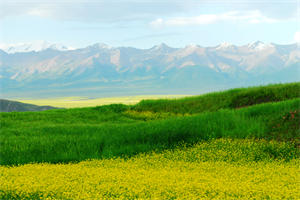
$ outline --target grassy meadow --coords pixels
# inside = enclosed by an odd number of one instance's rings
[[[22,112],[0,113],[0,183],[0,199],[154,199],[300,199],[300,171],[299,167],[300,125],[300,83],[291,83],[257,87],[236,89],[196,96],[172,99],[143,100],[133,105],[117,104],[92,107],[63,109],[37,112]]]

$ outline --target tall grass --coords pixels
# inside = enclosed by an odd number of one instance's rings
[[[229,91],[211,93],[199,96],[188,97],[179,99],[171,99],[149,100],[143,100],[132,108],[137,111],[167,112],[178,113],[196,113],[210,111],[216,111],[223,108],[239,108],[252,105],[269,102],[277,102],[300,97],[300,82],[296,83],[284,84],[277,84],[260,87],[243,88],[237,89],[227,90]]]
[[[130,156],[138,153],[174,147],[183,142],[188,143],[195,143],[201,140],[205,140],[224,137],[235,138],[257,138],[276,139],[276,135],[271,135],[274,119],[278,119],[291,111],[299,110],[300,99],[295,99],[281,102],[263,104],[235,110],[224,109],[214,112],[206,112],[190,116],[173,116],[169,118],[160,120],[144,121],[133,119],[122,114],[129,108],[121,105],[108,106],[85,109],[74,109],[63,111],[49,111],[37,113],[6,113],[1,115],[0,156],[0,165],[6,165],[21,164],[33,162],[53,162],[51,163],[77,161],[93,158],[109,158],[117,156]],[[294,140],[297,130],[284,140]]]

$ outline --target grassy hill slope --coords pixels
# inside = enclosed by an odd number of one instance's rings
[[[300,97],[300,84],[298,81],[297,83],[281,84],[276,84],[265,86],[233,89],[221,92],[209,93],[204,95],[188,97],[179,99],[170,99],[148,100],[143,100],[139,103],[134,106],[134,109],[138,111],[166,112],[179,113],[196,113],[210,111],[215,111],[226,108],[230,109],[234,109],[253,105],[262,103],[283,101],[286,100]]]
[[[287,147],[280,150],[275,146],[267,145],[264,150],[269,156],[288,160],[299,157],[299,140],[300,83],[282,84],[251,88],[238,89],[175,100],[145,100],[136,105],[130,106],[118,104],[88,108],[42,111],[44,112],[0,113],[1,120],[0,141],[0,165],[7,165],[21,164],[33,162],[62,162],[79,161],[94,158],[111,158],[117,156],[127,157],[143,152],[173,148],[183,143],[187,145],[193,144],[203,140],[209,140],[217,138],[250,138],[255,139],[278,140],[288,143]]]

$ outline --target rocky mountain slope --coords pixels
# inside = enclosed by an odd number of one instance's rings
[[[258,41],[246,45],[240,46],[224,43],[214,47],[204,47],[197,45],[189,45],[183,48],[173,48],[163,44],[155,46],[149,49],[139,49],[128,47],[120,47],[116,48],[103,44],[95,44],[85,48],[70,50],[66,47],[62,49],[55,45],[48,45],[40,50],[12,52],[0,50],[0,70],[1,96],[7,97],[38,96],[55,96],[76,95],[95,96],[124,95],[164,93],[181,93],[198,94],[204,92],[235,87],[273,83],[299,81],[300,77],[300,51],[297,44],[286,45],[268,44]]]
[[[0,99],[0,112],[5,112],[28,111],[40,111],[53,109],[57,109],[57,108],[49,106],[37,106],[32,104],[28,104],[15,101]]]

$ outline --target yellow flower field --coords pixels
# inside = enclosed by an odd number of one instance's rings
[[[15,99],[18,101],[23,103],[27,103],[42,106],[50,106],[68,108],[90,107],[113,104],[118,104],[120,103],[129,105],[131,104],[135,104],[144,99],[168,99],[179,98],[188,96],[190,95],[142,95],[138,96],[131,96],[115,97],[97,98],[93,99],[84,97],[69,97],[59,98],[37,99]]]
[[[205,162],[198,159],[192,160],[184,159],[197,152],[197,146],[188,151],[184,150],[171,150],[161,153],[143,154],[126,160],[121,158],[100,160],[93,160],[70,164],[28,164],[21,166],[10,167],[4,166],[0,166],[0,196],[5,199],[15,198],[28,199],[38,198],[45,199],[300,199],[300,177],[299,160],[292,160],[288,162],[275,160],[268,162],[238,162],[216,161],[210,160]]]

